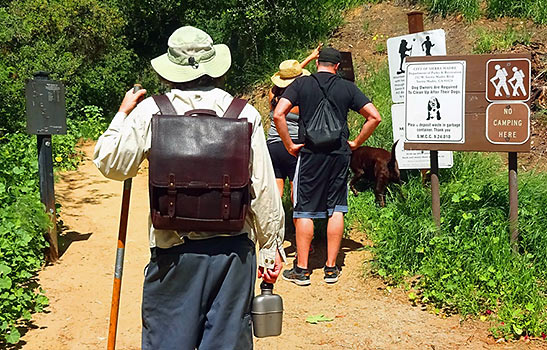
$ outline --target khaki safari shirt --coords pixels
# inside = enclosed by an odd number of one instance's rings
[[[276,185],[273,169],[267,148],[260,116],[254,107],[247,104],[238,118],[246,118],[253,126],[251,141],[250,171],[251,177],[251,204],[242,233],[247,233],[249,238],[259,245],[258,265],[272,269],[277,249],[285,261],[282,245],[284,238],[284,213],[280,197]],[[147,157],[151,144],[151,123],[152,115],[158,113],[159,109],[153,99],[149,97],[138,104],[129,115],[118,111],[108,128],[96,144],[93,161],[104,176],[117,180],[123,180],[135,176],[142,161]],[[174,89],[166,94],[180,115],[191,109],[213,109],[219,116],[223,116],[233,98],[229,93],[217,88],[202,88],[189,91]],[[149,214],[149,239],[150,247],[168,248],[184,243],[184,238],[195,239],[203,239],[219,236],[219,233],[195,232],[181,232],[166,230],[158,230],[153,227]]]

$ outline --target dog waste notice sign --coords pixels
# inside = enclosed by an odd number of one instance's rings
[[[404,150],[404,145],[403,141],[405,132],[404,128],[405,116],[404,104],[395,104],[391,106],[392,115],[393,137],[395,141],[400,140],[396,147],[396,157],[399,169],[430,169],[430,152],[422,150]],[[439,168],[451,168],[453,165],[453,151],[440,151],[438,154]]]
[[[462,61],[440,61],[408,63],[406,71],[405,114],[405,142],[434,143],[465,143],[465,84],[466,62]]]

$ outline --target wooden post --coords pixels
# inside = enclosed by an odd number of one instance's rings
[[[509,182],[509,207],[510,237],[510,241],[512,248],[515,253],[518,252],[518,189],[517,166],[517,152],[508,152]]]
[[[430,151],[430,167],[432,202],[432,215],[435,222],[438,228],[440,228],[440,188],[438,175],[439,173],[438,151]],[[417,33],[424,31],[423,12],[419,11],[414,11],[407,13],[408,19],[409,34]]]

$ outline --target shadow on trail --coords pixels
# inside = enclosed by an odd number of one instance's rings
[[[59,236],[58,240],[59,248],[59,258],[67,251],[69,247],[73,242],[82,241],[88,240],[92,234],[91,232],[89,233],[83,234],[79,232],[73,231],[66,231],[70,228],[63,226],[62,230],[63,232]]]

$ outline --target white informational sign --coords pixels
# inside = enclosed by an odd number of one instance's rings
[[[465,83],[466,61],[433,61],[431,62],[416,62],[408,63],[406,69],[405,119],[405,142],[426,143],[465,143]]]
[[[430,169],[430,152],[426,151],[404,150],[404,137],[405,115],[404,104],[394,104],[391,109],[392,113],[393,139],[395,141],[400,140],[396,147],[396,158],[398,163],[399,169]],[[439,168],[451,168],[453,165],[453,153],[450,151],[438,151]]]
[[[405,58],[409,56],[431,56],[446,55],[445,31],[441,29],[426,31],[387,39],[387,48],[391,88],[392,100],[395,104],[404,102],[405,86]]]

